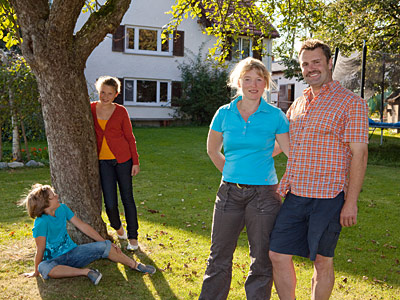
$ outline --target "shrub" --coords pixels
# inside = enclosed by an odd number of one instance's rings
[[[203,59],[200,48],[199,54],[193,58],[189,58],[189,61],[183,63],[178,66],[181,72],[182,84],[182,97],[173,100],[179,106],[177,111],[180,118],[187,120],[191,123],[197,125],[205,125],[209,124],[217,109],[230,101],[230,91],[227,86],[228,74],[226,67],[218,65],[210,60]]]

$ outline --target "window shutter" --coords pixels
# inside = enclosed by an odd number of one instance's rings
[[[176,56],[184,56],[184,31],[175,31],[173,37],[173,55]]]
[[[119,105],[123,105],[124,93],[124,79],[122,78],[118,78],[121,83],[120,92],[116,98],[114,99],[114,103],[121,104]]]
[[[230,61],[232,60],[232,39],[233,41],[232,37],[228,37],[228,40],[227,45],[224,45],[227,47],[228,51],[228,53],[225,59],[225,60]]]
[[[262,60],[262,56],[260,51],[258,50],[253,50],[253,58],[260,60]]]
[[[116,29],[116,30],[112,38],[112,51],[119,52],[124,52],[125,40],[125,26],[121,25]]]
[[[260,60],[262,60],[262,55],[261,50],[252,50],[253,56],[253,58]],[[256,43],[255,39],[254,41],[253,39],[253,45],[257,44]]]
[[[176,107],[180,105],[176,102],[176,99],[178,99],[182,97],[182,82],[174,81],[172,83],[172,89],[171,98],[172,96],[171,102],[171,106],[172,106]]]

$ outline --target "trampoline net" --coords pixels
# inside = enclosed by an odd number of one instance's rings
[[[373,118],[381,120],[381,113],[383,113],[383,121],[388,122],[398,122],[398,111],[396,117],[391,115],[392,106],[400,102],[400,54],[395,54],[371,51],[367,55],[365,73],[365,78],[364,97],[368,102],[370,114]],[[333,79],[339,81],[345,87],[351,90],[356,94],[361,95],[361,82],[362,56],[362,52],[355,52],[348,56],[343,55],[339,53],[334,69],[333,75]],[[383,111],[382,108],[382,86],[384,92]]]

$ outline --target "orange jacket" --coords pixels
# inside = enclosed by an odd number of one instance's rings
[[[114,103],[116,108],[107,123],[105,130],[103,131],[99,124],[97,119],[96,106],[98,102],[91,102],[91,108],[95,129],[97,141],[97,149],[99,154],[104,136],[110,149],[116,158],[118,163],[122,163],[128,161],[131,157],[134,165],[139,165],[139,161],[136,144],[136,141],[132,131],[132,125],[127,111],[124,106]]]

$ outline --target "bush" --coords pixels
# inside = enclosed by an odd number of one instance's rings
[[[202,57],[200,48],[199,54],[193,58],[189,58],[189,62],[184,62],[177,67],[181,70],[182,84],[182,97],[173,100],[178,106],[178,117],[186,120],[195,125],[208,125],[212,119],[217,109],[230,101],[230,91],[227,86],[228,72],[224,66],[219,66],[215,63]]]

